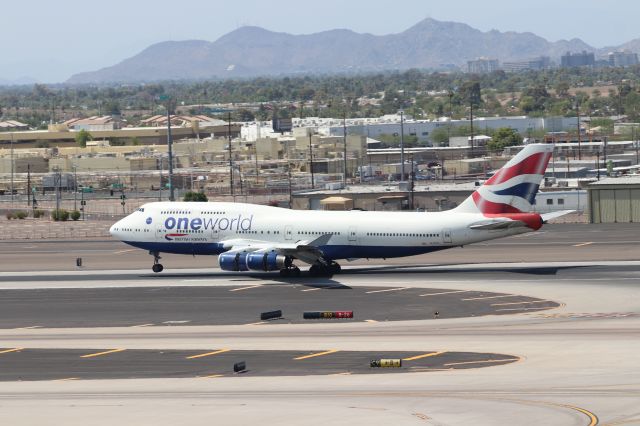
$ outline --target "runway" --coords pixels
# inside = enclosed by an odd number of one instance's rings
[[[306,277],[284,280],[272,274],[228,274],[207,266],[202,259],[185,257],[185,269],[165,262],[167,271],[154,276],[136,258],[122,262],[111,243],[88,242],[57,246],[61,253],[46,261],[56,244],[35,244],[45,257],[40,272],[20,272],[20,265],[3,266],[0,281],[0,397],[3,417],[15,424],[57,422],[70,425],[126,423],[149,424],[271,423],[284,424],[419,424],[442,425],[494,424],[640,425],[640,374],[636,355],[640,350],[640,265],[636,229],[627,225],[620,228],[563,227],[567,234],[512,238],[480,247],[450,250],[447,258],[422,257],[387,263],[376,261],[351,263],[343,274],[319,281]],[[60,256],[73,256],[82,247],[101,249],[102,263],[79,269],[72,266],[44,268]],[[303,321],[300,314],[307,309],[354,310],[354,320]],[[400,369],[371,369],[370,360],[380,357],[406,359]],[[261,310],[283,309],[283,320],[259,321]],[[246,360],[248,373],[233,374],[232,364]],[[19,255],[2,246],[0,252],[12,259]],[[456,255],[472,250],[474,261]]]
[[[385,265],[414,265],[430,264],[514,262],[592,261],[621,260],[637,260],[640,243],[640,234],[637,230],[637,224],[547,224],[539,231],[521,235],[408,258],[386,259]],[[0,271],[60,271],[77,270],[76,263],[77,257],[82,259],[82,270],[152,269],[152,258],[146,251],[128,246],[116,240],[70,239],[66,240],[30,240],[0,241]],[[167,269],[198,268],[215,268],[217,264],[215,256],[187,256],[162,254],[162,262]],[[375,260],[370,262],[365,259],[345,264],[363,265],[380,263]]]

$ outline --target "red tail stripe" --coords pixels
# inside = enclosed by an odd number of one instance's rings
[[[514,207],[510,205],[502,203],[495,203],[485,199],[476,191],[472,195],[474,201],[480,212],[486,215],[489,214],[517,213],[522,213],[521,211]]]
[[[516,176],[526,174],[537,174],[542,175],[546,169],[548,163],[551,157],[551,153],[547,152],[541,152],[529,156],[519,163],[509,167],[501,169],[484,184],[487,185],[493,185],[503,183]]]

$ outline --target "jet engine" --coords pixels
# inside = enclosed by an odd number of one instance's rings
[[[248,254],[246,258],[246,267],[250,270],[271,271],[280,270],[290,265],[291,261],[287,256],[279,255],[275,252],[264,253],[262,252],[254,252]]]
[[[219,255],[218,259],[220,268],[225,271],[246,271],[248,270],[246,261],[247,257],[250,253],[242,252],[243,253],[238,252],[236,253],[223,253]]]

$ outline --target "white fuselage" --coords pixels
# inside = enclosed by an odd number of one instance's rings
[[[156,202],[146,204],[112,226],[111,233],[114,237],[130,245],[158,253],[203,254],[220,254],[230,247],[225,242],[240,240],[279,244],[307,244],[324,235],[331,234],[331,239],[319,248],[327,259],[372,258],[387,258],[414,255],[527,232],[533,230],[525,227],[490,230],[469,228],[472,224],[481,222],[487,218],[481,214],[450,211],[433,213],[415,212],[327,211],[304,211],[241,203],[211,202],[206,203],[190,202]]]

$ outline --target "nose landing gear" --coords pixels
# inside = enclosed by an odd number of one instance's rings
[[[152,267],[152,271],[155,273],[159,273],[163,271],[163,265],[159,263],[160,257],[158,252],[150,252],[150,253],[154,258],[154,263]]]

